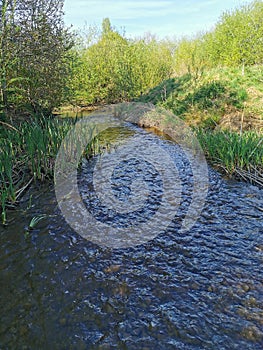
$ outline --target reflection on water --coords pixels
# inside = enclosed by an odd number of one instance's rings
[[[169,152],[180,167],[181,179],[183,183],[182,203],[173,224],[149,243],[132,248],[113,250],[100,247],[81,238],[68,226],[60,215],[52,187],[34,187],[26,196],[32,195],[32,207],[28,210],[26,198],[18,211],[11,213],[13,221],[8,227],[0,229],[1,306],[0,349],[210,349],[262,349],[263,339],[263,230],[262,223],[263,191],[246,184],[222,180],[215,171],[210,170],[210,185],[208,199],[202,215],[191,231],[192,237],[186,234],[177,235],[178,226],[189,204],[189,193],[191,189],[191,170],[186,169],[188,165],[177,146],[132,126],[133,131],[162,145]],[[33,216],[41,213],[56,215],[41,221],[28,237],[24,235],[25,229]],[[80,189],[83,196],[88,187],[81,179],[87,177],[93,161],[82,169],[80,177]],[[124,183],[123,192],[127,190]]]

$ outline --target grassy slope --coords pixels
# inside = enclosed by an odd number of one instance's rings
[[[196,78],[188,74],[165,81],[140,98],[140,102],[150,102],[165,107],[184,120],[190,125],[196,128],[196,133],[209,161],[214,165],[230,176],[234,176],[254,183],[263,186],[263,144],[262,140],[263,124],[263,65],[246,68],[244,76],[240,69],[227,68],[213,69]]]
[[[219,68],[208,71],[196,78],[188,74],[178,77],[169,79],[153,89],[139,99],[142,102],[151,102],[155,104],[160,105],[172,111],[193,126],[200,126],[213,128],[221,121],[224,116],[240,112],[244,112],[245,116],[251,116],[263,120],[263,66],[248,67],[243,76],[240,69],[226,68]]]

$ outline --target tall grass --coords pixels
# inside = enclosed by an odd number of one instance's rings
[[[227,131],[212,131],[201,129],[197,129],[196,134],[200,143],[205,152],[208,159],[213,165],[220,169],[230,177],[237,177],[247,181],[249,181],[263,187],[263,139],[261,134],[252,131],[240,133]]]
[[[28,121],[21,122],[15,126],[1,122],[0,127],[0,206],[2,210],[2,223],[6,225],[6,212],[7,208],[16,206],[20,197],[31,183],[38,180],[52,179],[56,156],[62,141],[75,121],[73,120],[48,119],[40,118],[33,118]],[[100,152],[97,138],[96,138],[86,147],[85,156]]]

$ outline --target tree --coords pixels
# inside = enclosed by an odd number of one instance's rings
[[[175,69],[176,73],[181,75],[186,73],[190,74],[196,79],[202,74],[207,63],[206,60],[206,51],[204,45],[203,35],[199,35],[193,38],[182,38],[178,44],[177,49],[175,53]]]
[[[102,25],[102,35],[106,35],[111,32],[113,31],[109,18],[105,18],[104,20],[103,18]]]
[[[14,18],[15,6],[13,1],[9,0],[3,0],[0,4],[0,93],[1,98],[0,103],[0,109],[5,111],[6,113],[8,104],[8,90],[10,90],[10,84],[12,81],[12,76],[9,74],[13,71],[16,61],[16,48],[14,44],[16,37],[17,32],[16,28],[14,24]]]
[[[11,78],[11,81],[15,81],[15,91],[18,93],[12,93],[2,88],[3,95],[3,99],[6,109],[11,109],[15,104],[16,108],[29,110],[35,113],[45,113],[49,114],[53,108],[59,105],[63,99],[64,89],[68,66],[67,57],[69,50],[73,43],[72,38],[68,31],[64,29],[63,16],[63,0],[2,0],[1,43],[1,59],[4,63],[5,68],[3,76]],[[12,49],[15,54],[15,61],[12,59],[6,60],[6,57],[12,57]],[[6,79],[1,78],[3,88]],[[4,95],[9,94],[8,100]]]
[[[263,5],[262,1],[255,1],[250,4],[230,12],[226,12],[222,15],[213,32],[208,34],[205,39],[210,59],[215,63],[231,66],[245,65],[262,64],[263,60]]]
[[[75,73],[70,78],[68,84],[71,92],[75,91],[72,96],[73,103],[80,104],[111,103],[132,99],[139,96],[171,76],[172,70],[172,54],[171,45],[163,41],[159,42],[154,36],[148,34],[142,38],[133,40],[129,40],[112,27],[109,19],[103,19],[101,31],[95,42],[93,35],[85,34],[88,39],[88,45],[83,44],[83,48],[74,52],[77,58],[73,64]]]
[[[263,5],[262,1],[253,1],[252,3],[242,6],[237,9],[223,13],[214,29],[209,32],[190,38],[182,38],[178,43],[175,53],[175,61],[174,66],[177,74],[183,74],[188,73],[197,78],[203,72],[205,68],[210,68],[222,65],[236,67],[241,65],[243,74],[246,65],[263,64]]]

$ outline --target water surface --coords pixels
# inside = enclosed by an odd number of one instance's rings
[[[176,144],[128,124],[126,132],[118,130],[120,142],[130,137],[146,138],[164,148],[171,155],[179,169],[182,186],[182,199],[180,207],[171,225],[151,241],[133,248],[115,249],[104,248],[86,240],[71,229],[60,214],[52,185],[34,186],[26,195],[18,210],[9,214],[12,221],[8,227],[0,229],[1,308],[0,349],[191,349],[244,349],[259,350],[263,348],[263,239],[262,215],[263,191],[254,186],[240,182],[223,180],[214,170],[209,169],[210,180],[208,197],[202,215],[191,230],[191,234],[178,234],[178,228],[188,208],[192,188],[191,169],[180,149]],[[155,210],[161,197],[161,181],[153,170],[147,172],[147,164],[139,169],[130,162],[116,170],[115,196],[124,197],[130,194],[129,179],[137,176],[136,171],[146,171],[144,178],[150,182],[155,180],[154,194],[142,212],[140,220],[146,220]],[[92,194],[92,170],[97,158],[84,163],[79,175],[79,187],[86,204],[98,219],[109,220],[116,224],[128,225],[132,217],[109,217],[108,210],[100,206]],[[25,235],[25,229],[33,216],[44,213],[51,215],[39,223],[29,235]]]

